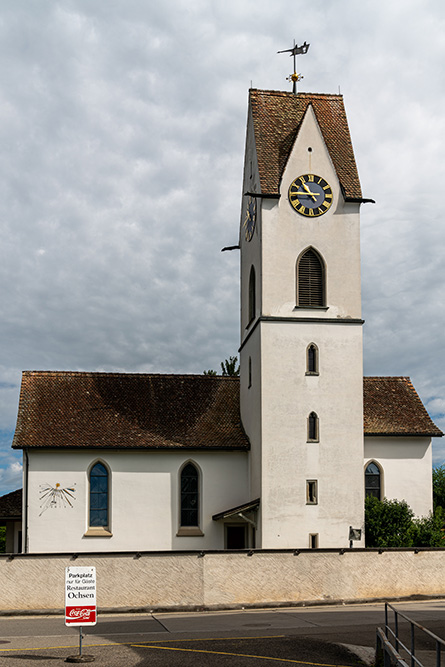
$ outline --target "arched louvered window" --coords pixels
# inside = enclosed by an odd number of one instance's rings
[[[299,258],[297,262],[297,306],[310,308],[313,307],[321,307],[325,306],[324,266],[321,258],[317,252],[312,248],[308,248]]]
[[[306,367],[306,374],[311,375],[318,375],[318,350],[317,346],[312,342],[307,348],[306,355],[307,355],[306,362],[307,362]]]
[[[180,522],[182,527],[199,526],[199,474],[197,468],[191,463],[187,463],[181,472],[181,518]]]
[[[308,417],[307,424],[307,441],[313,441],[318,442],[319,438],[319,420],[317,415],[315,412],[311,412]]]
[[[248,313],[248,320],[249,324],[255,317],[256,311],[256,285],[255,270],[252,265],[250,272],[249,281],[249,297],[248,304],[249,308]]]
[[[108,528],[109,522],[109,474],[105,464],[98,462],[90,469],[89,482],[89,527],[99,527]]]
[[[365,473],[365,496],[371,496],[375,497],[381,501],[381,472],[379,466],[374,462],[370,462],[366,468]]]

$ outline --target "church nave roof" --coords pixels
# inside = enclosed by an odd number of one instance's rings
[[[13,448],[99,448],[248,450],[249,442],[241,423],[239,407],[239,378],[216,376],[42,371],[24,371],[22,379],[17,425],[13,443]],[[442,432],[433,423],[408,377],[364,377],[364,436],[441,436]]]

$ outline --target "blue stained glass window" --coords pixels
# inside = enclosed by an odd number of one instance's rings
[[[373,496],[380,500],[381,498],[381,475],[379,467],[373,462],[370,462],[367,467],[365,471],[365,497]]]
[[[108,527],[108,472],[105,466],[101,463],[96,463],[90,471],[90,526],[95,527]]]

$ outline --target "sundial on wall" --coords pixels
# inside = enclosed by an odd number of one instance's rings
[[[75,483],[69,487],[62,487],[60,483],[56,483],[55,486],[48,484],[44,484],[40,485],[40,507],[41,511],[39,515],[40,516],[48,509],[55,509],[60,508],[73,507],[73,502],[75,499]]]

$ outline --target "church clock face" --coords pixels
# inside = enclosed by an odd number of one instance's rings
[[[249,197],[247,204],[246,214],[244,222],[245,233],[245,237],[247,241],[251,240],[253,236],[256,224],[256,198]]]
[[[312,174],[305,174],[293,180],[289,188],[288,196],[291,206],[300,214],[307,217],[318,217],[324,214],[330,208],[333,198],[332,188],[323,177]]]

